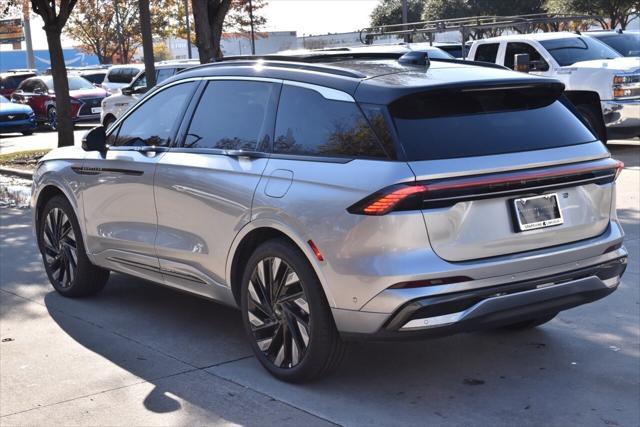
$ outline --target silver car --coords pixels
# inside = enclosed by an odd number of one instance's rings
[[[272,374],[285,381],[305,381],[320,377],[339,364],[347,340],[422,338],[495,327],[530,328],[549,321],[560,311],[602,298],[616,289],[627,264],[622,231],[615,212],[615,179],[622,168],[564,98],[562,83],[509,71],[491,64],[482,65],[451,59],[431,59],[419,52],[405,55],[337,53],[228,61],[191,68],[163,82],[106,130],[100,126],[86,134],[82,148],[58,148],[41,160],[35,172],[32,204],[35,228],[46,271],[56,291],[68,297],[88,296],[103,290],[111,271],[132,275],[240,308],[249,340],[258,360]]]

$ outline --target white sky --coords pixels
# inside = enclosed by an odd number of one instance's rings
[[[262,10],[267,19],[266,30],[275,31],[297,31],[299,36],[306,34],[319,34],[354,31],[368,25],[370,14],[379,0],[268,0],[268,5]],[[46,49],[47,45],[45,33],[42,29],[42,21],[36,16],[31,22],[34,49]],[[66,39],[63,43],[65,47],[73,45],[72,41]],[[1,50],[10,49],[10,45],[3,45]]]

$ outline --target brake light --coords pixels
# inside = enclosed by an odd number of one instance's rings
[[[427,191],[427,187],[423,185],[411,185],[407,186],[403,186],[399,188],[391,188],[389,192],[384,192],[363,207],[362,212],[368,215],[383,215],[393,210],[395,206],[414,195]]]
[[[349,213],[363,215],[381,216],[393,211],[407,211],[451,206],[462,201],[513,195],[527,190],[541,192],[573,184],[582,185],[589,183],[603,184],[615,180],[624,166],[622,162],[608,158],[600,161],[537,169],[454,178],[398,184],[385,188],[359,201],[346,209]]]

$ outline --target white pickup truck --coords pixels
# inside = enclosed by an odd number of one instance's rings
[[[529,73],[558,79],[565,84],[567,97],[572,101],[588,123],[603,142],[609,139],[640,136],[640,57],[624,57],[603,43],[586,36],[565,32],[551,33],[518,34],[478,40],[473,43],[467,59],[496,63],[514,69],[515,55],[529,54]]]

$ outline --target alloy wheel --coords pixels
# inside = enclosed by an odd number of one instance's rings
[[[269,257],[259,261],[251,275],[248,285],[248,315],[251,331],[259,349],[272,364],[279,368],[293,368],[301,362],[309,345],[310,327],[311,317],[307,298],[298,275],[292,267],[279,257]]]
[[[48,109],[47,114],[48,120],[48,124],[51,130],[57,130],[57,113],[55,107],[52,107]]]
[[[71,286],[76,275],[78,260],[76,239],[71,222],[66,214],[60,208],[53,208],[48,213],[43,227],[42,234],[43,252],[45,261],[53,279],[60,288],[67,288]]]

